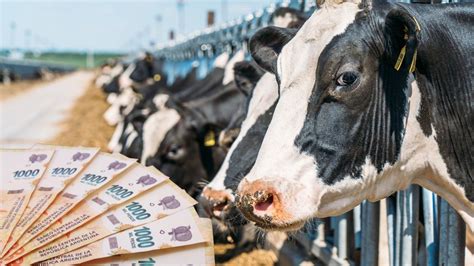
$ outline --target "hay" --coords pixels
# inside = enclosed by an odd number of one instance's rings
[[[114,129],[115,128],[108,125],[103,118],[103,115],[109,106],[106,101],[106,97],[101,90],[91,83],[83,95],[79,98],[70,111],[69,115],[67,117],[60,125],[62,129],[58,135],[48,143],[56,145],[75,146],[100,147],[102,151],[107,151],[107,144],[113,133]]]

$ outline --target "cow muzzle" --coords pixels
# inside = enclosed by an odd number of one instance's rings
[[[287,231],[297,230],[303,226],[306,219],[301,219],[291,211],[294,203],[289,201],[290,197],[284,197],[283,190],[287,187],[293,185],[285,182],[285,186],[281,187],[276,184],[280,184],[285,181],[282,178],[275,182],[273,181],[258,180],[249,182],[244,179],[244,180],[239,187],[237,196],[236,197],[236,204],[239,209],[246,218],[254,222],[258,226],[264,229],[270,230]]]
[[[202,193],[200,202],[209,216],[215,218],[220,219],[224,219],[225,214],[229,209],[233,201],[233,197],[228,191],[215,189],[209,187],[205,187]]]

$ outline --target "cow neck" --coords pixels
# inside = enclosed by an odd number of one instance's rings
[[[472,31],[463,33],[462,29],[471,29],[473,20],[474,8],[463,5],[453,5],[448,9],[443,6],[416,6],[402,5],[419,21],[421,27],[415,76],[421,95],[421,107],[417,118],[425,135],[429,137],[435,133],[440,152],[448,168],[448,172],[458,185],[464,187],[467,198],[474,203],[474,171],[472,161],[474,152],[472,148],[474,144],[473,125],[472,104],[473,98],[472,87],[474,78],[472,68],[472,42],[473,36]],[[465,26],[462,21],[454,21],[455,17],[464,19]]]

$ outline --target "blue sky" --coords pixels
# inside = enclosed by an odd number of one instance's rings
[[[35,0],[24,1],[20,0],[0,0],[0,49],[10,48],[13,43],[16,48],[23,48],[27,46],[38,49],[79,50],[110,51],[127,51],[149,43],[152,38],[162,42],[167,39],[169,29],[179,30],[177,0],[140,0],[136,1],[86,0],[57,0],[53,1]],[[227,19],[234,19],[268,5],[278,0],[183,0],[184,4],[184,32],[188,33],[205,28],[206,23],[207,11],[213,9],[216,13],[216,24],[223,23],[222,2],[227,2]],[[156,19],[157,15],[161,15],[162,21],[159,25]],[[15,27],[13,38],[11,26],[14,21]]]

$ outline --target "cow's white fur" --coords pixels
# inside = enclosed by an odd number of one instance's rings
[[[229,60],[225,67],[223,80],[222,84],[225,85],[226,85],[233,81],[234,79],[234,65],[238,62],[243,61],[245,58],[245,54],[243,50],[242,49],[238,51],[237,51],[233,57]]]
[[[136,67],[134,63],[131,63],[127,68],[120,76],[119,79],[119,85],[120,89],[131,87],[134,83],[130,76],[135,69],[135,67]]]
[[[156,94],[158,95],[154,96],[153,101],[154,105],[158,108],[158,110],[165,107],[166,102],[168,101],[170,96],[167,94]]]
[[[258,117],[267,111],[276,100],[278,96],[278,85],[274,75],[266,72],[260,79],[254,88],[253,95],[250,101],[246,117],[242,124],[240,132],[237,138],[232,145],[221,167],[211,182],[206,186],[214,190],[227,191],[233,200],[233,194],[231,190],[224,187],[224,182],[229,165],[229,161],[232,154],[241,141],[245,136],[250,128],[254,125]]]
[[[225,66],[229,60],[229,54],[227,52],[223,52],[225,53],[220,54],[215,60],[213,64],[214,68],[220,68],[224,69],[225,67]]]
[[[100,88],[101,87],[111,82],[113,78],[114,78],[122,73],[123,69],[123,65],[122,64],[118,64],[108,72],[102,73],[96,80],[96,86]]]
[[[171,128],[177,124],[181,117],[175,109],[169,108],[164,107],[159,111],[153,114],[145,121],[143,129],[143,149],[141,158],[141,162],[145,163],[147,158],[152,157],[157,151],[161,143],[164,139],[167,133]]]
[[[113,134],[107,146],[109,151],[111,151],[115,152],[117,148],[119,145],[119,141],[123,131],[124,123],[122,120],[121,122],[119,122],[115,129]],[[120,146],[119,148],[121,148]]]
[[[122,92],[113,103],[106,111],[104,114],[104,118],[109,125],[114,126],[118,124],[123,118],[123,116],[131,112],[134,106],[139,99],[136,93],[132,89],[128,87],[123,90]],[[122,113],[120,113],[120,107],[126,106]]]

